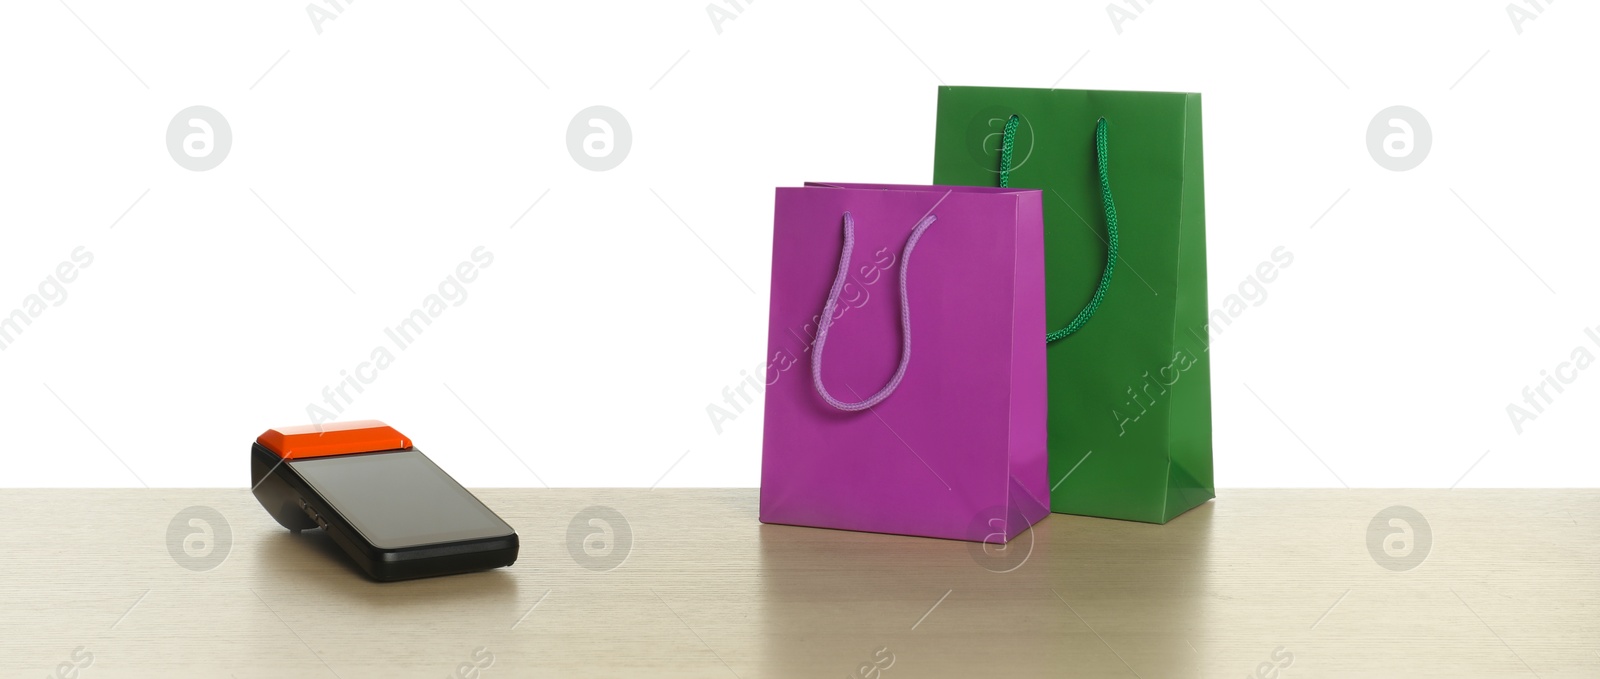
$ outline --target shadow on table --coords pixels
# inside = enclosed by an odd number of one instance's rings
[[[1182,675],[1197,657],[1184,640],[1201,638],[1208,624],[1203,593],[1216,568],[1210,548],[1212,503],[1207,503],[1165,525],[1052,514],[1006,546],[778,525],[760,526],[762,673],[781,675],[803,671],[826,676],[873,676],[891,662],[899,672],[982,676],[1000,666],[1052,672],[1074,667],[1087,672],[1126,673],[1122,658],[1145,676]]]

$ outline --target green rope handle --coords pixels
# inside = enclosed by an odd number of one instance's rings
[[[1107,120],[1102,117],[1097,120],[1095,136],[1098,172],[1107,226],[1107,253],[1106,264],[1097,288],[1086,306],[1064,327],[1047,335],[1047,342],[1055,342],[1074,333],[1084,326],[1100,306],[1109,287],[1112,278],[1118,251],[1118,233],[1116,212],[1109,179],[1107,141]],[[1009,188],[1015,135],[1020,119],[1018,115],[1012,115],[1006,122],[1003,133],[1000,163],[1000,187]]]

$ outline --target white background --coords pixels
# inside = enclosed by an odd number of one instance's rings
[[[1580,346],[1600,356],[1583,329],[1600,326],[1594,76],[1596,10],[1591,3],[1516,4],[1538,18],[1514,22],[1504,1],[1402,3],[1229,2],[1116,4],[1137,19],[1114,23],[1104,3],[938,3],[891,0],[753,3],[714,23],[703,0],[619,3],[357,2],[317,28],[301,2],[228,3],[23,0],[1,25],[0,313],[8,314],[81,245],[95,260],[0,356],[0,486],[247,486],[247,445],[265,428],[307,422],[307,411],[480,245],[495,261],[340,417],[386,419],[471,486],[756,486],[760,475],[760,402],[716,433],[705,408],[763,363],[773,187],[811,180],[922,183],[930,181],[938,84],[1194,91],[1204,93],[1210,295],[1216,308],[1280,245],[1295,261],[1213,344],[1216,479],[1219,486],[1593,486],[1600,482],[1599,367],[1584,371],[1518,434],[1505,409]],[[219,167],[199,173],[180,168],[164,147],[168,121],[188,105],[212,106],[230,122],[234,146]],[[583,170],[566,150],[568,122],[592,104],[620,110],[634,133],[629,155],[612,171]],[[1386,171],[1367,152],[1366,128],[1380,109],[1409,105],[1427,118],[1434,144],[1416,170]]]

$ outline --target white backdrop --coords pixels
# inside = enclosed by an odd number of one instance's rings
[[[1600,234],[1590,205],[1599,174],[1591,79],[1597,58],[1593,4],[1491,1],[1400,3],[1221,2],[939,3],[884,0],[522,3],[499,0],[130,3],[95,0],[11,2],[0,35],[4,184],[0,191],[0,313],[27,320],[0,329],[0,486],[247,486],[247,444],[267,427],[307,422],[307,409],[359,368],[367,382],[345,392],[339,419],[380,418],[402,430],[465,484],[478,486],[755,486],[760,476],[760,401],[716,430],[706,409],[763,363],[773,187],[811,180],[925,183],[931,178],[935,95],[939,84],[1193,91],[1204,93],[1211,306],[1239,293],[1253,298],[1212,343],[1218,486],[1593,486],[1600,482],[1599,371],[1582,358],[1600,355]],[[569,124],[589,106],[609,106],[627,121],[614,127],[609,170],[587,170],[568,149]],[[404,350],[386,335],[433,294],[451,297]],[[1249,279],[1280,245],[1294,257],[1271,283]],[[1379,138],[1402,143],[1397,158],[1367,145],[1374,120]],[[386,368],[360,368],[379,346],[393,354]],[[1511,404],[1536,416],[1513,423]]]

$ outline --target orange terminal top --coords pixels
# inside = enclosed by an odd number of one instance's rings
[[[320,425],[307,425],[270,429],[258,437],[257,442],[283,459],[298,459],[411,448],[412,442],[398,431],[375,419]]]

